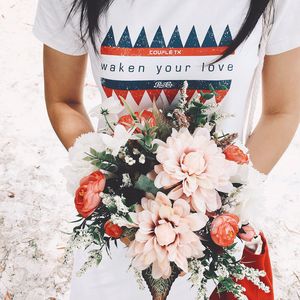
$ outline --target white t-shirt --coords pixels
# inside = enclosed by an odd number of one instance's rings
[[[230,56],[213,65],[208,63],[213,61],[226,49],[241,27],[249,8],[250,0],[220,0],[216,1],[206,0],[114,0],[106,14],[99,19],[101,33],[96,38],[98,57],[95,53],[89,39],[84,46],[80,38],[79,23],[79,14],[75,15],[64,28],[65,19],[70,9],[72,0],[39,0],[33,31],[36,37],[45,44],[61,52],[72,55],[89,54],[94,78],[100,90],[102,97],[123,96],[135,111],[151,107],[153,99],[161,106],[173,105],[178,99],[178,92],[185,79],[189,84],[188,94],[191,96],[196,92],[209,90],[213,87],[219,95],[218,99],[222,104],[222,110],[235,116],[226,120],[223,125],[225,130],[238,132],[241,138],[244,133],[249,94],[254,73],[258,63],[258,49],[262,31],[262,17],[258,22],[254,30],[246,41]],[[275,21],[267,44],[266,55],[278,54],[300,46],[300,0],[275,0]]]

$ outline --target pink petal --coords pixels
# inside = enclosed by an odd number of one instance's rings
[[[195,211],[205,213],[206,211],[206,204],[205,199],[202,193],[201,194],[201,189],[198,188],[192,195],[191,198],[191,205],[192,207]]]
[[[166,223],[158,226],[155,228],[155,233],[157,241],[161,246],[166,246],[174,242],[175,238],[176,238],[176,234],[171,224],[170,223]]]
[[[175,201],[173,207],[175,215],[176,214],[180,216],[180,217],[184,217],[188,215],[190,212],[190,206],[186,201],[182,199],[179,199]]]
[[[175,187],[168,193],[168,197],[172,200],[176,200],[182,197],[183,193],[182,185],[180,184]]]
[[[167,206],[172,207],[172,204],[170,200],[167,195],[161,192],[158,192],[156,196],[155,201],[160,204],[166,205]]]
[[[201,213],[194,213],[189,215],[184,218],[188,221],[190,228],[193,231],[198,231],[204,227],[207,223],[208,222],[208,218],[205,214]]]

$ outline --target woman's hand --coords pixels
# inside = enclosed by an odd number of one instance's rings
[[[48,114],[52,125],[57,135],[67,150],[73,145],[76,138],[84,133],[90,132],[94,130],[83,105],[83,92],[87,60],[87,55],[75,56],[65,54],[44,45],[44,69],[45,97]]]
[[[256,169],[265,174],[269,173],[280,158],[290,143],[297,129],[300,119],[300,87],[299,83],[300,73],[300,47],[277,55],[266,56],[263,71],[263,109],[260,121],[248,140],[246,145],[249,149],[251,159]]]

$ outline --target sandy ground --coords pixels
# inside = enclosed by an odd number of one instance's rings
[[[41,59],[41,46],[31,33],[36,2],[28,0],[9,0],[0,2],[0,110],[1,114],[0,131],[0,291],[0,300],[7,291],[17,300],[68,299],[71,265],[62,265],[62,258],[67,236],[63,231],[68,231],[71,227],[68,221],[74,220],[75,212],[72,198],[65,192],[65,184],[59,169],[66,163],[67,155],[54,134],[48,120],[43,99],[43,83]],[[276,299],[291,300],[300,299],[300,220],[299,216],[300,202],[300,129],[285,155],[271,173],[268,182],[268,210],[265,218],[266,222],[265,231],[269,239],[274,270],[276,291]],[[91,107],[100,101],[89,70],[85,94],[87,108]]]

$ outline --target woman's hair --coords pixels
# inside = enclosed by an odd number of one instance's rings
[[[111,4],[115,0],[73,0],[67,19],[67,22],[70,16],[78,11],[80,12],[80,26],[81,38],[84,43],[86,41],[86,37],[90,38],[95,51],[97,53],[96,43],[95,36],[100,32],[99,23],[99,18],[101,14],[105,13]],[[234,52],[244,40],[246,40],[252,32],[256,25],[258,21],[264,12],[267,6],[272,0],[251,0],[249,9],[245,19],[241,27],[236,36],[233,40],[231,44],[223,54],[217,61],[221,60]]]

